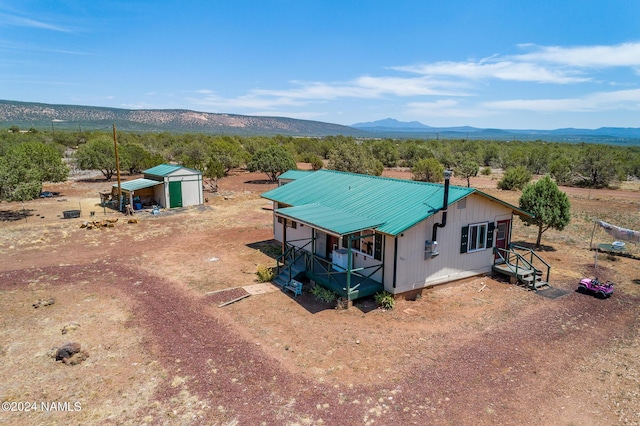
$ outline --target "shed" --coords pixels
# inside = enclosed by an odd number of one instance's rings
[[[122,183],[121,188],[124,194],[124,200],[136,208],[154,204],[164,208],[184,207],[203,204],[204,200],[202,172],[178,165],[162,164],[143,171],[143,178],[136,179]],[[117,184],[112,185],[117,189]]]

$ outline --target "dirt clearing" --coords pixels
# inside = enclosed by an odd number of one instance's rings
[[[328,424],[332,425],[465,424],[640,424],[640,260],[600,255],[598,276],[617,282],[614,296],[604,301],[575,292],[579,278],[593,274],[593,252],[588,249],[593,216],[629,227],[640,225],[640,192],[635,189],[571,194],[573,221],[565,232],[547,231],[541,255],[552,264],[551,284],[567,294],[550,299],[491,277],[478,277],[436,288],[414,301],[398,301],[392,311],[379,310],[370,298],[357,301],[353,309],[340,310],[317,300],[307,291],[298,296],[255,285],[258,265],[273,265],[271,206],[257,194],[273,186],[258,183],[263,175],[240,172],[220,182],[220,195],[207,194],[207,205],[156,216],[141,211],[138,224],[125,223],[122,216],[96,206],[105,181],[77,180],[47,188],[60,196],[21,204],[1,204],[2,217],[14,218],[0,223],[0,402],[8,402],[8,411],[0,411],[0,424],[202,424],[237,425]],[[89,357],[77,365],[67,365],[50,357],[51,349],[69,342],[78,342]],[[113,228],[80,229],[92,210],[96,218],[119,218]],[[516,204],[520,193],[497,191],[491,178],[477,182],[489,193]],[[517,224],[513,240],[533,241],[534,230]],[[81,205],[83,218],[61,220],[61,211]],[[246,295],[251,295],[220,309],[219,304]],[[38,410],[25,411],[25,402],[35,402]],[[55,303],[34,307],[38,300],[51,300]],[[41,402],[59,402],[55,411]],[[603,234],[596,234],[596,242],[609,242]],[[19,212],[29,211],[26,221]]]

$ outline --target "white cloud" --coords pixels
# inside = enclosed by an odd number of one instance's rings
[[[589,78],[579,77],[577,71],[556,70],[544,67],[534,63],[518,62],[507,60],[503,60],[496,62],[490,62],[485,60],[477,62],[439,62],[432,64],[419,65],[415,66],[393,67],[397,70],[416,73],[429,76],[440,76],[453,77],[473,80],[494,78],[495,79],[515,81],[565,84],[589,81]]]
[[[557,98],[527,99],[504,99],[518,92],[529,93],[533,83],[579,86],[584,83],[599,84],[638,86],[635,81],[604,80],[601,72],[597,78],[589,73],[604,67],[628,67],[637,73],[640,68],[640,43],[626,43],[613,46],[591,46],[569,47],[540,46],[531,44],[518,46],[530,52],[518,55],[494,55],[475,61],[442,61],[423,64],[389,67],[385,76],[362,75],[346,81],[289,81],[289,88],[279,89],[255,88],[237,97],[223,97],[209,89],[199,89],[188,100],[196,105],[203,105],[221,110],[260,115],[283,115],[301,118],[316,118],[322,116],[332,108],[322,106],[339,100],[364,101],[383,104],[396,98],[407,98],[406,114],[415,117],[438,117],[471,118],[491,116],[504,112],[519,110],[541,112],[588,112],[626,108],[633,110],[640,109],[640,89],[635,89],[575,95],[574,88],[570,97],[557,90]],[[502,87],[491,84],[491,80],[512,82],[507,95],[499,95]],[[472,104],[469,100],[484,98],[484,102]],[[498,96],[505,100],[491,101]]]
[[[609,92],[598,92],[586,95],[582,97],[558,99],[538,99],[528,100],[518,99],[501,101],[487,102],[482,103],[483,107],[499,110],[525,110],[539,112],[589,112],[603,110],[610,110],[622,108],[640,110],[640,89],[632,89]]]
[[[514,56],[514,59],[526,62],[543,62],[559,64],[577,67],[635,67],[640,66],[640,42],[634,42],[608,46],[603,45],[591,46],[566,47],[554,46],[534,46],[539,50],[526,54]],[[525,48],[534,45],[526,45]]]
[[[269,110],[285,106],[303,106],[312,103],[324,102],[347,98],[358,99],[376,99],[388,96],[408,97],[415,96],[467,96],[460,84],[443,81],[437,81],[423,77],[415,78],[363,76],[347,82],[311,82],[293,81],[294,88],[277,90],[257,89],[251,90],[248,94],[232,98],[224,98],[207,89],[201,89],[194,92],[203,97],[189,97],[190,102],[200,105],[205,105],[220,108],[244,108]]]
[[[0,26],[7,26],[24,27],[41,29],[54,31],[71,33],[73,31],[67,28],[57,25],[33,19],[4,13],[0,13]]]

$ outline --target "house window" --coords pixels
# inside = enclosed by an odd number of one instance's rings
[[[351,248],[352,250],[372,257],[377,260],[382,260],[382,240],[383,242],[382,234],[378,234],[373,230],[371,229],[343,236],[342,239],[342,248],[348,248],[349,237],[353,237],[351,244]]]
[[[487,223],[483,223],[479,224],[469,225],[468,245],[467,252],[477,251],[486,249],[487,235]]]
[[[286,219],[280,216],[277,217],[277,222],[281,224],[286,222],[286,226],[295,229],[297,228],[297,222],[294,221],[290,219]]]
[[[360,251],[370,256],[373,256],[374,237],[372,233],[364,233],[364,235],[369,235],[360,239],[361,246]]]
[[[474,252],[493,247],[495,223],[493,222],[483,223],[463,226],[461,232],[460,253]]]

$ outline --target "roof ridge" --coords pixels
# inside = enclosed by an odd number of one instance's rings
[[[444,183],[428,182],[422,181],[418,181],[411,179],[407,179],[397,178],[386,176],[380,176],[372,175],[341,171],[329,169],[321,169],[316,172],[329,172],[337,174],[351,175],[355,177],[370,178],[382,180],[386,180],[398,182],[416,184],[422,186],[435,186],[440,187],[444,186]],[[449,185],[452,187],[464,189],[468,189],[470,193],[476,191],[476,188],[469,188],[457,185]]]

